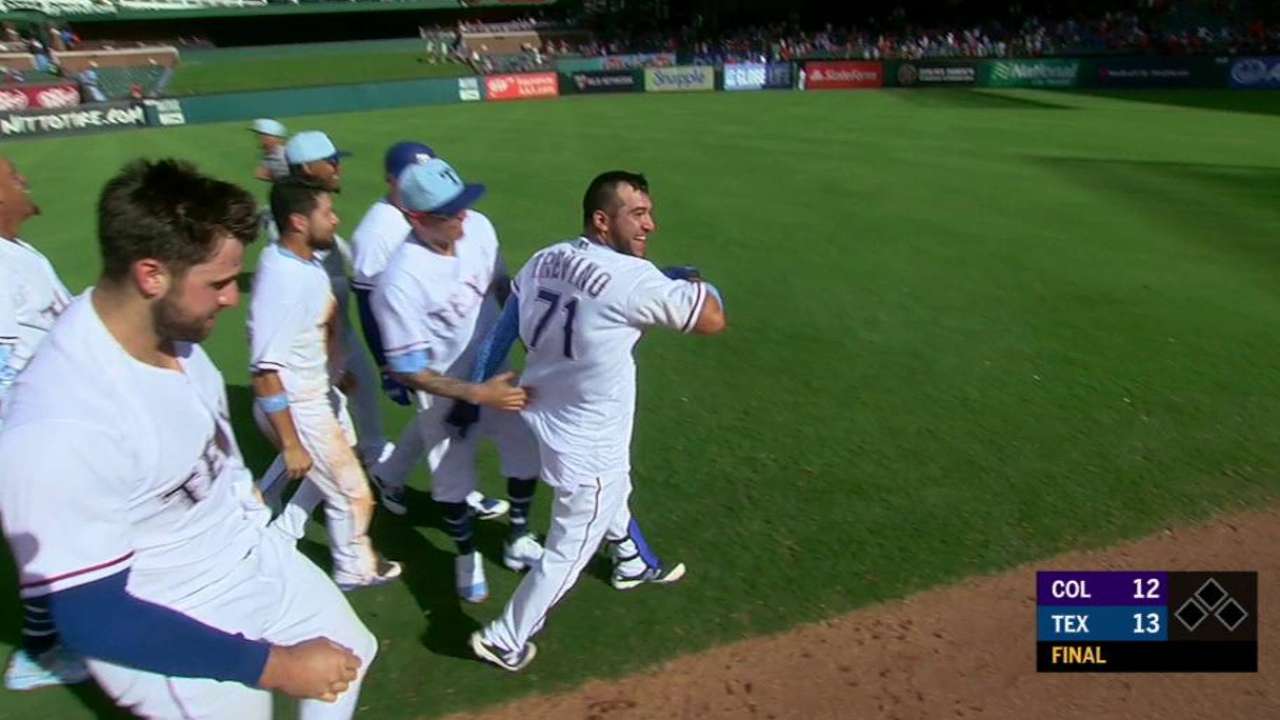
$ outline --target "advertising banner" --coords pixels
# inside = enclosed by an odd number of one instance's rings
[[[1280,89],[1280,56],[1239,58],[1231,64],[1230,73],[1230,84],[1232,88],[1243,89]]]
[[[0,113],[0,137],[9,138],[28,136],[48,135],[88,130],[117,129],[147,126],[147,120],[144,105],[132,102],[117,102],[82,106],[65,109],[34,110]]]
[[[980,84],[989,87],[1068,88],[1080,86],[1082,79],[1082,61],[1074,59],[1029,59],[1027,60],[996,60],[985,63],[980,74]]]
[[[186,119],[180,101],[175,99],[154,100],[150,99],[143,101],[146,111],[148,125],[155,126],[177,126],[186,124]]]
[[[816,61],[806,63],[804,67],[803,90],[836,89],[878,88],[884,85],[883,65],[879,62],[843,61]]]
[[[40,85],[12,85],[0,86],[0,112],[8,112],[39,109],[51,109],[73,107],[80,104],[80,93],[77,85],[73,83],[60,83]]]
[[[568,88],[570,92],[587,94],[596,93],[636,92],[643,90],[643,83],[637,71],[627,70],[623,71],[602,71],[573,73],[569,78]]]
[[[482,99],[479,81],[479,78],[473,77],[458,78],[458,96],[460,101],[467,102],[474,102]]]
[[[771,63],[766,66],[766,89],[793,89],[795,81],[794,65],[788,62],[786,63]]]
[[[768,69],[767,65],[759,63],[745,63],[741,64],[724,64],[724,87],[725,91],[750,90],[758,90],[766,88]]]
[[[487,99],[493,101],[518,100],[559,96],[558,75],[552,72],[543,73],[514,74],[487,76],[485,79]]]
[[[901,61],[886,79],[888,84],[895,84],[901,87],[962,86],[971,86],[977,83],[977,64],[970,62]]]
[[[1094,69],[1092,76],[1093,82],[1097,87],[1110,88],[1224,87],[1229,62],[1227,58],[1193,57],[1152,57],[1100,58],[1092,62]]]
[[[645,90],[649,92],[677,92],[710,91],[715,90],[715,71],[713,67],[707,66],[679,66],[668,68],[651,68],[645,70]]]

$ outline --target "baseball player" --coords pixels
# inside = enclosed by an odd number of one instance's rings
[[[285,143],[287,136],[286,127],[278,121],[268,118],[260,118],[253,121],[250,129],[258,138],[262,152],[262,160],[255,172],[256,179],[268,182],[274,182],[289,176],[289,167],[285,157]]]
[[[418,142],[404,141],[392,145],[385,154],[384,165],[389,193],[372,204],[351,236],[354,248],[352,289],[367,346],[380,370],[383,389],[395,403],[407,406],[413,402],[412,393],[394,379],[387,365],[380,330],[371,310],[370,295],[389,260],[412,230],[399,207],[395,187],[396,179],[409,165],[424,163],[436,155],[430,147]],[[409,423],[399,437],[393,451],[370,470],[371,478],[378,489],[383,506],[397,516],[407,513],[404,488],[407,476],[424,453],[421,434],[415,424]],[[484,520],[497,518],[507,513],[509,505],[505,500],[487,498],[477,490],[468,494],[466,501],[478,518]],[[430,449],[428,464],[435,468],[447,440]]]
[[[425,447],[433,447],[450,434],[444,420],[451,406],[446,397],[500,409],[517,410],[524,405],[524,392],[509,385],[510,373],[478,386],[451,379],[470,371],[478,347],[497,316],[500,298],[496,289],[508,286],[494,226],[480,213],[469,209],[486,191],[483,185],[465,185],[450,165],[437,157],[424,164],[412,164],[397,178],[398,201],[413,231],[397,250],[377,282],[372,298],[373,313],[383,334],[389,366],[402,383],[419,391],[416,421]],[[536,565],[543,551],[528,529],[528,514],[537,480],[538,463],[536,442],[518,415],[510,412],[485,412],[473,433],[451,438],[433,470],[431,496],[439,504],[447,530],[457,546],[456,585],[460,598],[473,604],[486,600],[488,593],[482,558],[476,551],[472,534],[473,514],[464,499],[476,486],[475,456],[477,436],[484,435],[496,441],[511,500],[511,533],[504,544],[503,563],[514,572]]]
[[[0,157],[0,416],[5,410],[5,397],[12,383],[27,365],[57,317],[69,305],[71,296],[46,258],[33,247],[20,239],[22,224],[40,212],[32,198],[25,178],[8,158]],[[10,657],[4,673],[5,686],[12,690],[28,690],[51,685],[78,683],[88,679],[88,671],[81,660],[61,645],[46,603],[33,599],[23,603],[23,623],[20,648]]]
[[[649,235],[656,230],[647,180],[641,175],[615,170],[595,177],[584,196],[584,235],[538,251],[517,275],[501,326],[517,331],[528,350],[522,384],[530,390],[530,400],[523,414],[539,440],[543,478],[554,490],[553,516],[542,559],[522,581],[500,617],[470,637],[475,655],[511,672],[525,668],[537,652],[530,638],[540,631],[551,608],[566,594],[603,540],[611,541],[615,558],[614,587],[671,582],[684,575],[683,563],[666,569],[636,535],[628,503],[631,488],[629,448],[635,415],[636,371],[632,350],[646,329],[659,326],[687,333],[716,334],[725,328],[724,308],[714,287],[686,271],[673,280],[645,259]],[[495,335],[494,346],[481,353],[503,356],[511,344]]]
[[[376,642],[332,582],[281,533],[266,527],[267,509],[255,492],[231,428],[223,378],[198,343],[212,333],[217,313],[238,303],[237,280],[246,246],[259,232],[253,197],[238,187],[203,176],[184,163],[135,161],[108,182],[98,201],[98,224],[103,270],[98,283],[68,306],[12,389],[0,444],[0,515],[24,599],[45,598],[66,646],[85,658],[95,679],[116,704],[146,718],[270,718],[273,689],[301,699],[303,718],[350,718],[356,707],[361,681],[376,652]]]
[[[351,377],[341,360],[336,298],[316,252],[332,249],[338,220],[330,192],[294,177],[273,184],[271,195],[272,214],[277,220],[281,240],[262,251],[255,274],[249,314],[249,330],[254,391],[258,401],[254,409],[255,421],[282,453],[275,466],[282,464],[288,479],[307,479],[277,522],[295,538],[300,538],[316,499],[323,497],[333,559],[333,577],[341,589],[350,590],[388,582],[401,574],[400,564],[379,559],[367,534],[374,504],[366,476],[352,448],[355,444],[343,389],[350,386]],[[272,474],[264,482],[283,480]]]
[[[367,356],[360,347],[348,312],[351,282],[346,269],[352,258],[352,248],[339,236],[335,236],[333,248],[319,253],[322,264],[330,278],[338,305],[339,335],[344,356],[343,366],[355,377],[351,401],[351,411],[357,435],[357,455],[366,466],[371,466],[388,457],[395,447],[386,441],[377,394],[378,378]],[[285,154],[292,176],[305,178],[338,194],[341,190],[341,158],[349,154],[337,149],[327,135],[318,131],[304,131],[296,134],[285,146]]]

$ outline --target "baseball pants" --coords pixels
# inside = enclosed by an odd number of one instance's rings
[[[298,716],[304,720],[342,720],[352,717],[357,707],[361,684],[377,652],[377,640],[358,618],[343,595],[324,573],[276,531],[263,529],[259,543],[228,576],[184,599],[175,609],[215,628],[280,645],[292,645],[322,636],[354,652],[362,661],[359,677],[334,704],[313,700],[301,701]],[[88,658],[89,669],[102,688],[119,705],[144,718],[195,720],[215,719],[266,720],[272,717],[272,698],[270,692],[232,682],[163,676]]]
[[[453,503],[462,502],[477,486],[475,459],[478,442],[482,437],[492,440],[498,447],[501,470],[505,477],[528,478],[538,477],[540,470],[537,440],[518,413],[506,412],[485,408],[481,410],[479,419],[469,430],[465,437],[458,437],[453,427],[444,421],[455,401],[417,392],[418,411],[412,423],[418,432],[420,447],[430,449],[428,463],[432,476],[431,498],[439,502]],[[380,470],[379,477],[389,484],[401,484],[413,462],[409,462],[398,477],[390,461],[383,466],[389,469],[385,476]]]
[[[353,450],[355,439],[344,395],[333,387],[326,392],[310,391],[289,392],[289,409],[302,444],[312,458],[312,468],[282,513],[273,523],[290,536],[301,539],[309,514],[321,500],[324,504],[334,570],[334,581],[340,583],[359,583],[377,574],[377,558],[367,533],[372,518],[374,503],[371,489],[363,469]],[[262,478],[264,494],[268,493],[272,484],[284,481],[284,457],[278,456]],[[255,403],[254,417],[262,431],[278,444],[274,427]]]
[[[485,641],[513,655],[522,653],[528,640],[541,630],[550,611],[571,589],[604,540],[621,540],[627,537],[631,516],[628,502],[632,487],[629,473],[613,473],[584,483],[562,487],[552,486],[554,491],[551,524],[544,546],[544,557],[524,577],[501,615],[484,629]]]

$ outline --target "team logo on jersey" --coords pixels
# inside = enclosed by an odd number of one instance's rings
[[[230,439],[225,436],[220,423],[215,423],[214,429],[195,464],[181,484],[163,495],[165,502],[178,499],[194,506],[211,495],[214,482],[222,475],[231,447]]]

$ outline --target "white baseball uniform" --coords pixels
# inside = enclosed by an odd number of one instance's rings
[[[382,424],[378,396],[379,379],[356,335],[348,314],[350,283],[346,266],[352,259],[352,249],[341,236],[335,235],[335,246],[334,250],[315,253],[332,282],[332,291],[338,303],[341,332],[339,337],[344,354],[344,368],[355,376],[356,386],[350,399],[350,407],[358,434],[357,452],[365,463],[372,464],[380,458],[386,439]],[[279,241],[279,229],[269,212],[264,214],[264,225],[269,242],[274,245]]]
[[[11,348],[7,366],[20,373],[30,361],[40,343],[53,325],[56,318],[71,303],[71,296],[44,255],[28,244],[18,239],[10,240],[0,236],[0,345],[7,345]]]
[[[426,352],[428,370],[457,378],[467,378],[480,346],[496,321],[499,308],[492,288],[495,278],[506,276],[493,224],[479,212],[468,210],[463,226],[464,236],[456,242],[454,257],[437,254],[412,237],[402,243],[379,278],[371,302],[389,358],[416,352]],[[451,437],[444,419],[455,401],[417,392],[418,412],[415,418],[425,448],[432,448],[447,437],[450,441],[433,468],[432,497],[441,502],[461,502],[476,487],[475,456],[477,437],[489,437],[497,444],[505,477],[535,478],[538,468],[537,446],[526,424],[514,413],[482,409],[480,419],[465,438]]]
[[[549,610],[569,591],[603,539],[625,539],[630,521],[630,446],[635,412],[636,366],[631,352],[646,328],[657,326],[691,332],[705,302],[706,292],[703,283],[668,279],[650,262],[580,238],[548,247],[533,256],[514,279],[511,290],[519,302],[520,336],[528,350],[521,385],[530,388],[531,401],[522,414],[538,438],[544,480],[554,489],[553,517],[542,560],[522,581],[500,617],[485,628],[485,641],[514,655],[522,653],[528,640],[541,629]]]
[[[343,368],[355,376],[355,387],[350,398],[350,408],[357,432],[357,454],[368,465],[379,460],[386,442],[379,403],[380,380],[350,319],[349,309],[351,280],[347,272],[347,266],[352,260],[352,249],[344,239],[336,234],[334,250],[316,253],[330,279],[333,293],[337,301],[339,328],[338,340],[343,354]]]
[[[180,372],[145,364],[130,356],[109,332],[93,307],[90,289],[68,308],[15,386],[7,425],[0,437],[0,513],[8,542],[18,561],[21,595],[34,597],[82,585],[129,569],[128,592],[140,599],[166,606],[220,630],[284,645],[323,635],[352,649],[368,666],[376,651],[376,639],[364,628],[338,589],[280,533],[264,529],[269,512],[257,498],[232,432],[222,376],[197,344],[177,343]],[[116,702],[146,717],[270,717],[270,694],[231,682],[167,677],[91,659],[87,661],[97,681]],[[304,702],[303,718],[349,718],[354,711],[360,690],[358,682],[335,704]]]
[[[353,254],[352,261],[353,275],[351,283],[356,290],[373,292],[378,278],[385,270],[391,257],[412,230],[402,212],[383,197],[372,204],[352,234]],[[421,432],[410,422],[397,438],[395,450],[377,470],[379,477],[393,485],[402,485],[409,472],[422,456],[424,449],[421,443]],[[433,462],[439,455],[433,455]]]
[[[383,197],[372,204],[352,234],[353,253],[353,286],[358,289],[373,290],[379,277],[385,270],[392,256],[412,230],[401,211]]]
[[[318,259],[304,260],[277,243],[262,249],[256,271],[249,313],[251,371],[278,373],[288,397],[290,413],[301,441],[313,460],[313,467],[291,505],[301,506],[303,519],[308,515],[318,490],[324,502],[337,583],[361,583],[377,575],[377,559],[367,534],[372,517],[373,497],[364,473],[352,449],[355,438],[342,394],[332,385],[329,350],[330,326],[337,306],[328,277]],[[253,416],[264,433],[276,440],[275,430],[266,415],[255,403]],[[278,457],[263,479],[267,485],[280,480],[284,461]],[[285,528],[300,537],[301,526]],[[285,518],[299,517],[299,513],[286,512]]]

